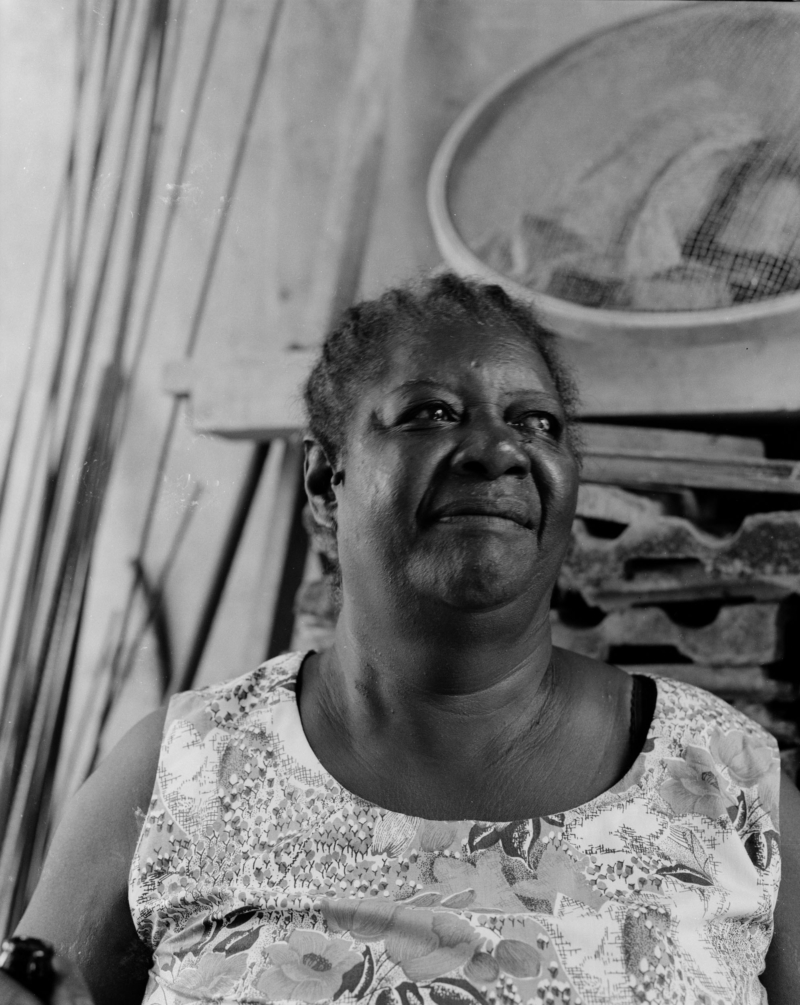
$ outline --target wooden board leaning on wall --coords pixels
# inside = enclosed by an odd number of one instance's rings
[[[776,493],[800,494],[800,462],[766,459],[760,441],[745,438],[583,422],[584,452],[583,481],[622,485],[650,491],[679,487]],[[244,360],[210,368],[183,360],[169,365],[165,377],[165,389],[173,394],[189,397],[194,431],[235,438],[266,439],[298,432],[303,424],[300,389],[315,353],[311,349],[282,351],[256,361]],[[701,387],[697,378],[693,389],[669,372],[669,362],[679,358],[668,352],[657,368],[663,388],[662,398],[671,393],[670,408],[659,411],[646,407],[652,380],[616,380],[618,396],[630,390],[627,414],[700,415]],[[759,385],[737,398],[737,382],[727,387],[724,400],[709,387],[703,412],[740,415],[749,401],[760,406],[752,412],[770,412],[767,391]],[[795,361],[783,359],[787,386],[794,383],[795,405],[786,394],[785,411],[800,416],[800,340],[796,340]],[[584,379],[584,416],[619,416],[619,410],[601,409],[602,393],[593,398],[594,384]],[[704,347],[703,353],[717,352],[722,359],[726,348],[736,357],[738,342],[732,346]],[[571,352],[589,351],[586,343],[567,342]],[[605,353],[605,367],[612,369],[614,351]],[[636,364],[651,356],[651,350],[642,350]],[[681,352],[690,357],[696,351],[683,348]]]
[[[599,342],[562,339],[561,350],[576,376],[582,399],[581,416],[598,420],[646,415],[654,417],[751,416],[775,415],[800,416],[800,340],[795,333],[781,333],[773,336],[756,333],[749,339],[701,346],[640,344],[632,340]],[[235,360],[221,367],[208,367],[180,360],[167,366],[165,391],[191,397],[195,431],[234,437],[267,438],[299,428],[302,424],[299,389],[314,357],[314,346],[266,352],[257,359]]]

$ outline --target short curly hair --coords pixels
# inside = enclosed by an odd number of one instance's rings
[[[362,301],[344,312],[337,326],[326,336],[319,357],[305,385],[304,397],[309,433],[323,448],[331,464],[337,464],[344,455],[349,421],[362,390],[380,377],[393,340],[402,335],[424,327],[465,323],[516,329],[539,352],[547,367],[566,413],[568,434],[572,448],[579,456],[579,444],[575,426],[578,398],[576,385],[556,346],[557,336],[541,325],[530,304],[511,298],[501,286],[462,278],[449,271],[426,279],[389,289],[377,299]]]

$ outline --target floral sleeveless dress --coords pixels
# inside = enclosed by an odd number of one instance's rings
[[[232,682],[173,697],[166,723],[155,788],[130,871],[130,904],[137,931],[155,955],[144,1001],[147,1005],[187,1005],[191,1003],[336,1002],[370,1005],[618,1005],[647,1002],[705,1005],[748,1005],[767,1001],[758,978],[769,943],[780,874],[778,831],[779,758],[774,740],[753,722],[704,690],[658,677],[656,708],[645,748],[627,775],[613,789],[575,809],[544,818],[498,822],[426,820],[387,811],[344,790],[318,762],[303,733],[293,687],[304,654],[285,655]]]

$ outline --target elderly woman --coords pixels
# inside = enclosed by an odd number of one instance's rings
[[[306,486],[313,515],[336,541],[341,578],[341,612],[329,651],[287,654],[232,682],[175,696],[167,709],[140,722],[85,785],[57,833],[41,882],[19,930],[54,942],[77,988],[76,964],[97,1003],[362,1002],[368,1005],[478,1005],[535,1002],[746,1004],[800,1002],[800,795],[780,773],[776,743],[758,725],[708,693],[671,680],[638,676],[552,646],[547,612],[573,519],[580,466],[571,421],[575,395],[550,334],[500,289],[443,276],[354,307],[327,339],[307,386]],[[779,893],[779,787],[784,874]]]

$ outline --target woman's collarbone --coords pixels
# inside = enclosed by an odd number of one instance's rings
[[[476,757],[472,763],[431,764],[428,758],[415,759],[406,752],[386,750],[379,756],[360,757],[348,765],[339,760],[339,781],[352,793],[387,810],[410,816],[441,820],[511,820],[547,816],[577,807],[600,795],[618,780],[616,770],[604,770],[602,765],[588,778],[587,764],[595,763],[597,746],[588,737],[586,743],[573,742],[571,751],[517,751],[503,758]]]

